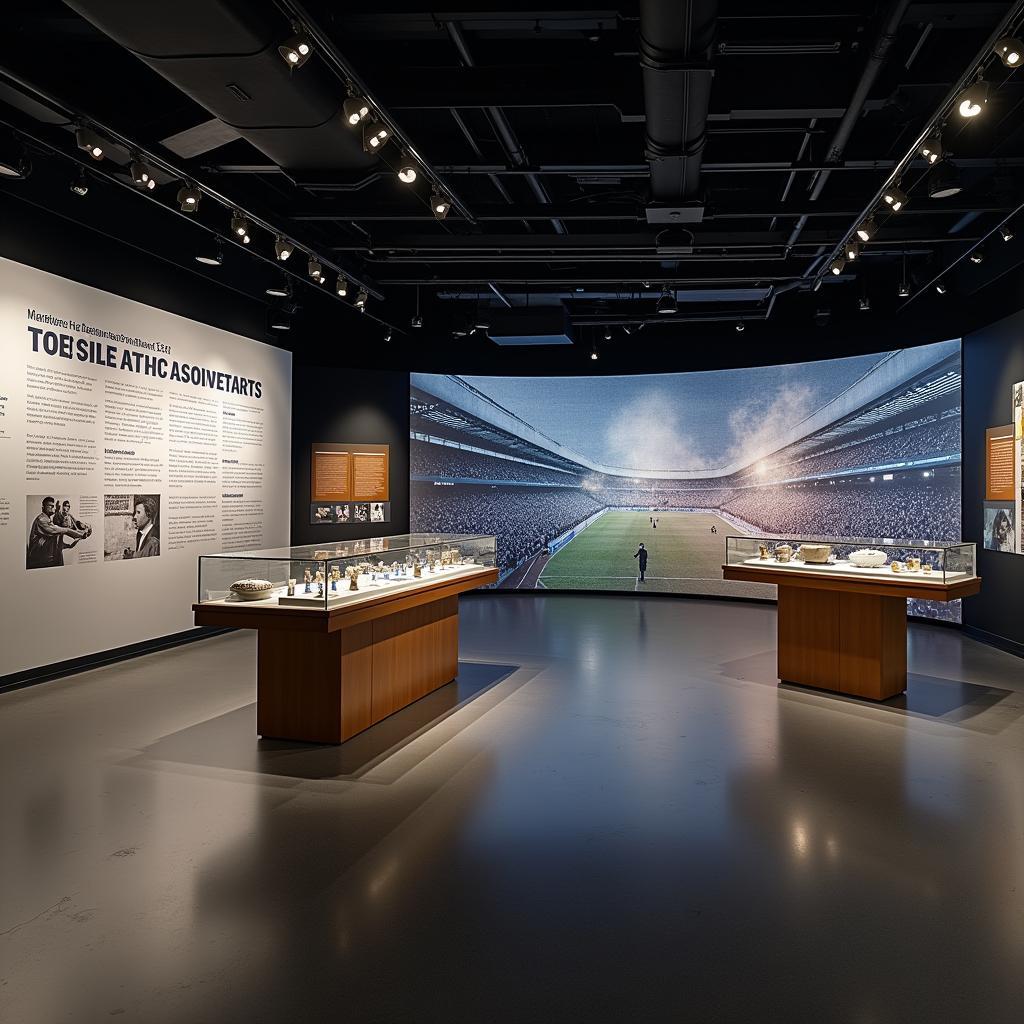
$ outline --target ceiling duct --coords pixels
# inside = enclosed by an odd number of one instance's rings
[[[172,4],[129,4],[119,0],[67,0],[70,7],[235,131],[280,167],[288,169],[363,168],[375,164],[376,156],[363,153],[360,133],[348,131],[339,116],[344,97],[336,80],[322,63],[314,60],[293,74],[276,50],[289,28],[277,14],[259,4],[237,0],[179,0]]]
[[[650,164],[652,205],[648,210],[648,221],[664,223],[673,220],[692,223],[701,220],[699,197],[700,172],[712,79],[710,60],[717,13],[717,0],[641,0],[639,41],[646,116],[646,157]]]

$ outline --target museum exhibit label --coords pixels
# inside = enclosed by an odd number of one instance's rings
[[[257,548],[288,541],[289,526],[291,354],[282,350],[8,260],[0,260],[0,560],[6,582],[0,601],[6,636],[0,652],[0,677],[190,630],[196,556],[205,552]]]

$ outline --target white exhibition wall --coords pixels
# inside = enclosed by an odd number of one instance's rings
[[[0,677],[191,629],[199,554],[289,544],[291,353],[0,258],[0,578]]]

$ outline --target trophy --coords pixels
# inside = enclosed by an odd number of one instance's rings
[[[346,574],[349,580],[349,590],[354,591],[358,590],[358,579],[360,571],[358,566],[349,566],[346,572]]]
[[[294,596],[296,584],[296,580],[290,577],[287,581],[287,596]]]
[[[307,567],[304,571],[304,592],[308,594],[311,593],[312,574],[310,569]]]
[[[767,544],[763,543],[759,543],[759,560],[768,560],[769,556]]]

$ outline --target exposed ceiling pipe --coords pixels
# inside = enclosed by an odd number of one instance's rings
[[[833,137],[825,158],[826,168],[817,173],[809,192],[809,198],[814,201],[819,198],[831,173],[830,164],[838,164],[854,128],[862,113],[870,92],[887,58],[911,0],[894,0],[872,48],[871,53],[858,81],[850,101]],[[797,221],[787,243],[790,247],[795,244],[807,222],[807,216],[803,215]],[[810,272],[816,264],[812,263],[809,268]]]
[[[717,14],[717,0],[641,0],[639,30],[640,65],[642,69],[646,118],[646,154],[650,167],[652,198],[659,203],[675,203],[695,197],[698,193],[712,78],[710,59]]]
[[[498,107],[491,106],[486,108],[497,135],[511,162],[518,168],[528,168],[529,162],[525,153],[503,111]],[[449,36],[458,53],[460,58],[467,67],[476,66],[459,24],[449,20],[445,24]],[[550,204],[550,197],[540,180],[533,171],[527,170],[524,175],[531,190],[541,204]],[[556,218],[550,221],[557,234],[564,235],[568,232],[563,223]]]

